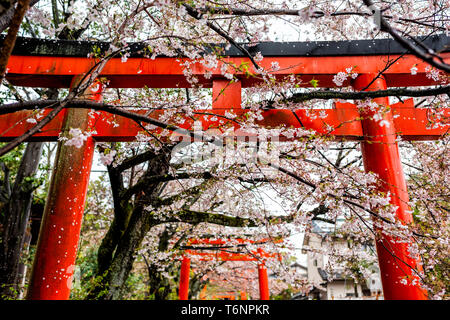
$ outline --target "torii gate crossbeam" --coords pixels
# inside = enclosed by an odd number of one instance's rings
[[[324,119],[310,119],[303,109],[295,111],[301,122],[288,110],[272,110],[265,112],[261,126],[272,127],[282,124],[295,127],[300,126],[343,139],[362,141],[362,151],[366,170],[375,172],[383,179],[381,190],[393,192],[393,204],[400,206],[397,212],[398,217],[407,223],[411,218],[407,205],[407,192],[395,137],[400,136],[408,140],[435,140],[447,133],[447,127],[428,128],[429,118],[428,110],[414,108],[412,99],[404,103],[391,106],[392,110],[386,114],[384,119],[390,126],[382,128],[371,119],[360,120],[362,115],[353,105],[337,103],[334,109],[324,109],[328,116]],[[380,70],[384,70],[383,77],[377,78],[367,90],[374,90],[402,86],[425,86],[438,85],[426,73],[427,64],[411,55],[407,54],[391,40],[376,41],[309,43],[291,43],[286,50],[273,55],[273,47],[264,47],[262,66],[269,68],[272,62],[278,61],[281,69],[273,73],[278,81],[291,74],[300,75],[307,85],[310,79],[317,79],[319,87],[334,87],[333,75],[350,67],[355,67],[359,75],[353,85],[356,90],[361,90],[374,80]],[[53,205],[50,197],[43,217],[59,223],[44,223],[41,232],[28,297],[32,299],[68,299],[70,292],[70,281],[73,271],[84,204],[77,205],[70,216],[67,206]],[[69,42],[52,43],[59,53],[39,52],[39,46],[27,51],[27,40],[19,39],[9,63],[7,79],[14,85],[67,88],[77,75],[85,72],[95,63],[95,59],[87,57],[86,51],[66,50],[64,46],[74,46]],[[163,57],[154,59],[133,56],[125,63],[118,59],[111,59],[100,76],[108,79],[110,87],[133,88],[143,87],[172,88],[189,86],[180,67],[180,59]],[[385,299],[423,299],[426,295],[419,286],[405,286],[399,283],[399,276],[415,277],[410,268],[406,267],[402,260],[415,267],[418,262],[408,258],[405,246],[395,244],[385,237],[377,240],[377,249]],[[239,82],[225,89],[226,80],[222,78],[218,68],[212,71],[212,80],[201,76],[207,70],[197,63],[194,69],[204,87],[213,87],[213,96],[223,89],[227,90],[225,98],[213,99],[213,110],[207,110],[219,115],[231,107],[240,115],[246,110],[240,110],[241,88],[256,85],[259,81],[236,71]],[[123,117],[116,117],[115,121],[119,126],[113,126],[107,119],[112,116],[104,112],[95,119],[85,119],[84,125],[93,127],[97,132],[89,141],[132,141],[139,129],[134,122]],[[73,156],[66,159],[69,168],[80,167],[77,171],[66,170],[63,177],[67,183],[80,178],[84,185],[76,189],[54,188],[56,195],[62,199],[84,199],[92,160],[91,156],[76,155],[76,150],[71,150]],[[24,133],[32,126],[24,120],[31,115],[31,111],[22,111],[15,114],[0,115],[0,140],[8,141]],[[67,125],[67,110],[29,140],[54,141]],[[239,65],[248,63],[248,59],[235,53],[229,55],[229,61]],[[201,116],[204,130],[218,124]],[[441,37],[432,43],[438,46],[443,43],[448,43],[448,37]],[[440,53],[446,63],[450,63],[450,51]],[[87,53],[92,52],[92,44],[77,43],[83,48],[87,47]],[[389,107],[388,98],[378,98],[377,102]],[[417,74],[412,76],[410,69],[414,64],[417,68]],[[52,233],[51,227],[59,232],[55,237],[45,236]],[[56,238],[67,234],[72,235],[61,242]],[[398,58],[392,66],[385,70],[386,64]],[[332,126],[335,130],[329,130],[325,124]],[[84,157],[82,165],[76,160]],[[186,121],[187,129],[193,122]],[[447,117],[450,111],[442,110]],[[350,52],[339,48],[350,48]]]

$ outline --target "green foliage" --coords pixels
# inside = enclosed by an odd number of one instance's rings
[[[0,284],[0,288],[6,287],[7,286],[9,291],[12,293],[10,294],[3,294],[0,296],[0,300],[16,300],[20,293],[18,290],[14,289],[14,287],[10,286],[8,286],[4,284]]]
[[[0,163],[4,163],[4,165],[8,168],[10,172],[10,176],[13,177],[17,172],[21,162],[21,158],[25,149],[25,144],[20,144],[19,146],[4,155],[0,157]],[[0,180],[4,180],[4,172],[0,170]],[[0,148],[7,144],[5,143],[0,143]]]
[[[24,192],[25,191],[29,191],[37,189],[40,186],[44,183],[45,179],[45,178],[41,176],[42,177],[26,177],[24,178],[21,186]]]
[[[80,250],[77,257],[76,266],[73,279],[72,286],[71,294],[70,298],[74,300],[81,300],[85,298],[88,292],[88,290],[98,279],[94,278],[97,265],[97,249],[90,247],[84,250]]]
[[[149,298],[147,295],[148,288],[147,287],[144,275],[141,273],[135,272],[130,274],[126,282],[124,289],[124,294],[123,299],[132,300],[148,300]]]
[[[110,222],[112,218],[112,197],[111,197],[108,178],[106,174],[102,174],[95,180],[89,183],[84,217],[83,221],[82,234],[87,231],[92,231],[96,232],[104,230]],[[84,240],[89,242],[90,237],[86,237]]]
[[[285,289],[277,295],[271,297],[272,300],[290,300],[294,293],[291,287]]]
[[[103,283],[107,273],[106,273],[101,276],[96,276],[97,264],[97,247],[89,247],[84,250],[80,250],[77,258],[70,299],[73,300],[85,300],[90,292],[91,288],[96,288]],[[126,282],[123,293],[124,293],[122,299],[131,300],[141,300],[148,299],[147,294],[147,287],[144,275],[140,272],[131,273]],[[108,293],[106,287],[104,290],[100,290],[96,295],[96,299],[100,299]]]
[[[92,50],[92,57],[95,58],[102,58],[102,51],[100,47],[96,45],[93,45]]]
[[[319,80],[313,79],[311,81],[310,79],[310,84],[315,88],[317,88],[319,83]]]

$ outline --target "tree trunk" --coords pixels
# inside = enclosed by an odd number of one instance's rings
[[[170,281],[166,277],[159,269],[159,267],[153,263],[147,263],[146,259],[149,279],[149,291],[148,289],[149,296],[153,296],[155,300],[167,300],[172,288]],[[163,252],[169,250],[169,242],[170,240],[176,232],[176,227],[170,225],[166,226],[159,239],[158,251]],[[179,270],[174,270],[173,264],[169,264],[171,265],[166,266],[165,272],[173,274]]]
[[[99,248],[97,276],[99,280],[92,289],[88,295],[87,299],[99,299],[103,300],[120,299],[122,290],[129,276],[135,260],[137,252],[144,238],[154,224],[153,216],[143,208],[146,206],[152,204],[157,197],[163,183],[158,182],[154,183],[149,183],[148,187],[141,194],[137,195],[133,207],[130,201],[124,203],[117,199],[114,200],[115,208],[115,217],[110,227],[116,230],[109,230]],[[167,174],[168,170],[168,164],[170,160],[170,152],[165,152],[156,155],[148,161],[148,168],[146,174],[142,179],[146,176],[154,176]],[[129,219],[124,219],[124,212],[131,212]],[[113,192],[113,196],[117,195],[117,192]],[[120,230],[125,227],[124,232]]]
[[[8,202],[2,206],[3,223],[2,238],[0,244],[0,297],[3,299],[16,298],[19,290],[19,283],[20,265],[26,238],[27,228],[30,216],[30,210],[32,199],[32,193],[36,186],[33,179],[37,169],[42,149],[42,142],[37,143],[28,143],[21,162]]]
[[[6,8],[0,12],[0,32],[2,32],[6,30],[11,22],[14,12],[15,7],[13,6],[9,6],[11,7]],[[36,4],[40,0],[31,0],[29,6],[30,8]],[[18,1],[16,0],[15,0],[14,3]]]
[[[120,299],[122,290],[130,273],[135,259],[136,253],[142,242],[145,236],[151,228],[151,221],[153,217],[141,208],[136,208],[133,213],[127,229],[120,241],[111,264],[106,275],[105,279],[108,286],[106,293],[101,299],[110,300]]]

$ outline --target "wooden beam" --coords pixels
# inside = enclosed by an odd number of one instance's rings
[[[400,59],[398,55],[376,55],[374,56],[333,56],[311,57],[266,57],[261,61],[260,66],[270,71],[274,62],[279,63],[279,70],[273,72],[277,80],[281,81],[286,77],[292,75],[300,75],[305,87],[311,87],[310,80],[315,79],[319,87],[337,87],[332,78],[339,72],[343,72],[347,68],[353,68],[356,73],[364,73],[382,70],[388,87],[417,86],[426,86],[439,84],[426,76],[425,68],[429,65],[411,55],[404,55]],[[130,58],[125,62],[118,58],[111,59],[106,65],[100,76],[107,79],[109,88],[142,88],[146,86],[153,88],[185,88],[191,86],[187,81],[181,65],[189,59],[164,57],[153,59],[143,58]],[[12,55],[9,61],[7,78],[13,85],[35,87],[68,88],[74,75],[86,73],[98,60],[93,58],[81,57],[35,56],[24,56]],[[238,67],[247,66],[249,71],[252,75],[246,74],[243,67],[240,71],[235,71],[230,67],[229,72],[234,73],[240,80],[243,88],[254,86],[261,82],[261,77],[256,74],[249,59],[244,57],[226,57],[225,62]],[[220,70],[223,63],[219,63],[216,69],[207,69],[199,63],[194,63],[191,67],[194,75],[198,76],[199,84],[212,88],[213,78],[223,76]],[[450,52],[446,52],[441,55],[446,63],[450,63]],[[418,74],[412,75],[410,70],[416,64]],[[212,78],[208,79],[204,77],[205,72],[210,70]],[[385,70],[386,65],[398,58],[398,60]]]
[[[303,128],[313,130],[319,134],[333,136],[338,139],[351,140],[364,140],[364,136],[361,128],[360,115],[357,109],[351,104],[340,104],[340,108],[332,109],[317,109],[309,110],[301,109],[294,111],[298,118],[294,116],[293,111],[280,109],[264,111],[262,115],[264,119],[256,122],[263,128],[278,128],[282,126],[289,128]],[[433,109],[415,108],[411,105],[412,98],[403,105],[397,104],[392,106],[396,133],[405,140],[438,140],[449,131],[450,109],[439,109],[448,123],[440,126],[434,126],[433,121],[435,119]],[[130,119],[105,112],[99,112],[95,117],[89,130],[96,131],[92,136],[96,141],[110,142],[115,141],[135,141],[138,133],[146,134],[142,127]],[[232,120],[224,118],[226,113],[230,109],[216,109],[212,110],[198,110],[194,118],[202,124],[202,130],[207,131],[222,130],[226,127],[233,127],[234,136],[255,136],[255,133],[243,132],[237,122],[251,110],[239,109],[232,110],[238,116]],[[21,111],[14,113],[0,116],[0,141],[5,142],[23,134],[35,124],[26,121],[35,114],[30,111]],[[61,112],[58,116],[45,126],[41,132],[33,136],[29,141],[56,141],[61,131],[65,112]],[[185,129],[192,129],[194,122],[190,117],[181,117],[185,120],[183,124],[173,120],[173,124]],[[156,119],[162,114],[162,110],[155,110],[150,116]],[[281,136],[279,140],[288,140],[296,137]],[[161,129],[156,128],[151,131],[156,134],[160,133]],[[141,110],[136,113],[143,114],[148,110]],[[47,114],[50,110],[44,110],[43,115]]]

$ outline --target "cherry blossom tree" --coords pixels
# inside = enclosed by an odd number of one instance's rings
[[[254,239],[287,237],[293,233],[310,231],[312,220],[333,225],[334,235],[353,241],[353,250],[343,251],[329,243],[333,258],[328,262],[331,269],[342,261],[348,261],[348,271],[359,275],[368,272],[367,261],[375,257],[375,252],[369,257],[357,250],[358,246],[373,242],[381,233],[409,243],[410,256],[421,258],[424,270],[414,270],[431,298],[448,298],[448,142],[448,136],[437,142],[399,143],[404,156],[414,222],[406,225],[397,218],[389,200],[392,195],[380,193],[376,186],[379,181],[375,174],[365,172],[359,155],[359,143],[338,141],[305,129],[280,128],[270,131],[257,125],[263,109],[307,109],[314,118],[314,106],[325,101],[354,100],[359,108],[373,110],[380,126],[387,125],[382,119],[383,110],[372,98],[389,97],[393,101],[413,97],[416,104],[434,111],[434,125],[445,125],[446,119],[436,110],[448,107],[448,74],[450,67],[440,54],[420,41],[436,34],[448,34],[448,1],[318,1],[314,0],[294,1],[171,1],[167,0],[139,1],[42,1],[24,1],[26,7],[33,4],[26,14],[20,31],[23,35],[51,39],[94,40],[107,42],[107,47],[94,49],[91,55],[98,63],[86,73],[78,85],[67,92],[29,91],[9,85],[6,66],[21,22],[20,0],[15,8],[18,20],[8,20],[11,27],[4,39],[0,62],[5,90],[29,94],[30,99],[4,102],[0,109],[0,115],[27,109],[51,109],[50,113],[37,120],[30,132],[0,147],[0,155],[5,155],[40,130],[65,108],[87,108],[127,117],[140,123],[144,133],[136,138],[143,150],[129,154],[129,145],[103,144],[98,146],[102,160],[108,169],[114,207],[114,218],[99,247],[97,275],[100,279],[89,297],[118,298],[138,253],[145,253],[149,269],[153,270],[157,286],[168,276],[167,261],[175,261],[176,251],[188,237],[221,236],[250,233]],[[376,39],[390,36],[410,53],[428,63],[427,75],[436,85],[425,88],[392,88],[385,90],[355,92],[349,84],[358,76],[357,68],[350,66],[333,76],[334,88],[322,88],[320,83],[293,75],[277,82],[274,74],[280,67],[276,61],[267,69],[262,67],[263,56],[248,49],[263,41],[299,41]],[[236,121],[244,130],[257,132],[259,137],[281,135],[298,138],[290,142],[267,143],[278,152],[276,161],[262,159],[247,151],[256,146],[233,147],[231,157],[215,162],[201,153],[223,137],[205,135],[198,131],[179,128],[187,117],[198,116],[198,111],[210,105],[210,90],[204,87],[193,69],[197,63],[210,70],[219,67],[222,77],[233,83],[237,71],[258,80],[258,86],[243,89],[242,107],[252,111],[242,118],[230,111],[220,118],[212,112],[202,116],[215,118],[225,132]],[[104,67],[112,57],[120,57],[124,64],[134,52],[131,42],[141,42],[145,57],[152,59],[161,56],[190,58],[183,66],[189,89],[109,89],[107,79],[103,80],[104,103],[80,100],[81,94],[99,78]],[[274,264],[287,286],[297,284],[297,290],[307,291],[308,286],[284,266]],[[223,49],[235,48],[251,62],[237,66],[227,63]],[[175,131],[201,142],[177,150],[171,139]],[[88,133],[72,127],[69,140],[59,142],[77,147],[83,144]],[[263,200],[274,193],[284,210],[274,215]],[[133,108],[150,111],[163,110],[158,119],[133,112]],[[396,64],[392,58],[378,76]],[[216,268],[217,278],[224,277],[227,271]],[[188,152],[189,162],[181,161],[183,152]],[[176,241],[162,245],[163,236]],[[206,274],[212,267],[207,265],[199,274]],[[417,73],[417,66],[411,65],[411,75]],[[154,128],[160,128],[160,134],[152,134]],[[273,250],[279,250],[279,244],[273,243]],[[207,72],[203,75],[207,79],[213,75]]]

